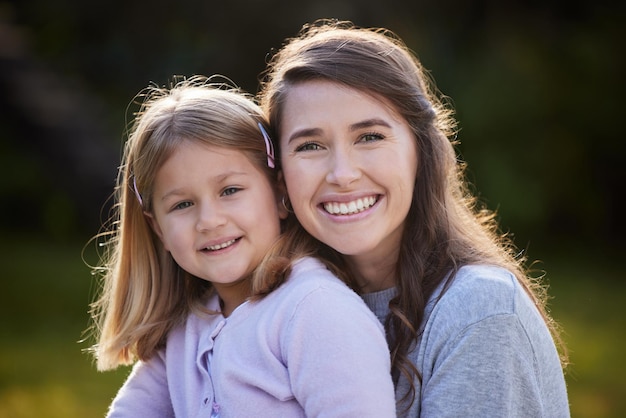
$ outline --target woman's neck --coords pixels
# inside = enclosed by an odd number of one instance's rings
[[[395,286],[396,282],[396,268],[397,260],[393,257],[382,260],[373,260],[367,257],[351,256],[346,256],[346,261],[354,275],[362,293],[370,293],[385,290]]]

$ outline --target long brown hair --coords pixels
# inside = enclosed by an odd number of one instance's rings
[[[390,345],[393,373],[405,375],[412,383],[414,377],[420,379],[420,373],[407,357],[416,342],[428,300],[440,285],[463,265],[480,263],[502,266],[513,273],[536,304],[562,353],[562,363],[566,363],[566,354],[556,325],[547,313],[545,288],[528,274],[523,257],[518,256],[511,240],[499,232],[494,213],[482,207],[470,191],[464,176],[465,165],[458,160],[454,147],[456,124],[451,107],[446,103],[417,58],[397,36],[388,30],[359,28],[348,22],[322,20],[305,26],[295,38],[289,39],[270,61],[261,81],[260,102],[275,132],[280,132],[284,103],[290,87],[309,80],[322,79],[343,85],[382,98],[391,103],[412,129],[418,148],[418,167],[412,204],[406,221],[396,268],[398,294],[389,302],[390,314],[385,324],[390,336]],[[412,401],[416,398],[415,387],[411,384],[411,391],[404,396]]]

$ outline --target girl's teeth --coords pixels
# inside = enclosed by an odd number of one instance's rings
[[[365,198],[360,198],[354,201],[346,203],[330,202],[324,204],[324,207],[327,212],[337,215],[338,214],[345,215],[357,213],[361,212],[366,209],[372,206],[376,202],[376,198],[372,196]]]
[[[232,240],[216,245],[206,247],[209,250],[214,251],[222,249],[227,247],[233,244],[236,240]]]

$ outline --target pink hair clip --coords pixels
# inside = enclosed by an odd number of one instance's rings
[[[258,122],[259,128],[262,134],[266,145],[267,159],[267,163],[270,168],[275,168],[275,164],[274,149],[273,144],[271,140],[262,123]]]
[[[136,178],[133,174],[132,176],[133,180],[133,189],[138,201],[139,201],[140,206],[144,207],[143,206],[143,203],[142,198],[138,190],[136,182]]]

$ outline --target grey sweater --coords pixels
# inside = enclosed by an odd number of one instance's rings
[[[461,268],[448,289],[439,300],[441,289],[436,291],[427,306],[421,329],[422,333],[409,357],[422,375],[422,383],[415,379],[416,401],[405,411],[406,404],[398,403],[398,417],[570,417],[565,380],[553,339],[534,304],[511,273],[498,267],[473,265]],[[365,302],[383,323],[389,312],[388,302],[397,292],[393,289],[362,295]],[[400,400],[409,388],[409,382],[401,375],[396,388],[396,399]]]

